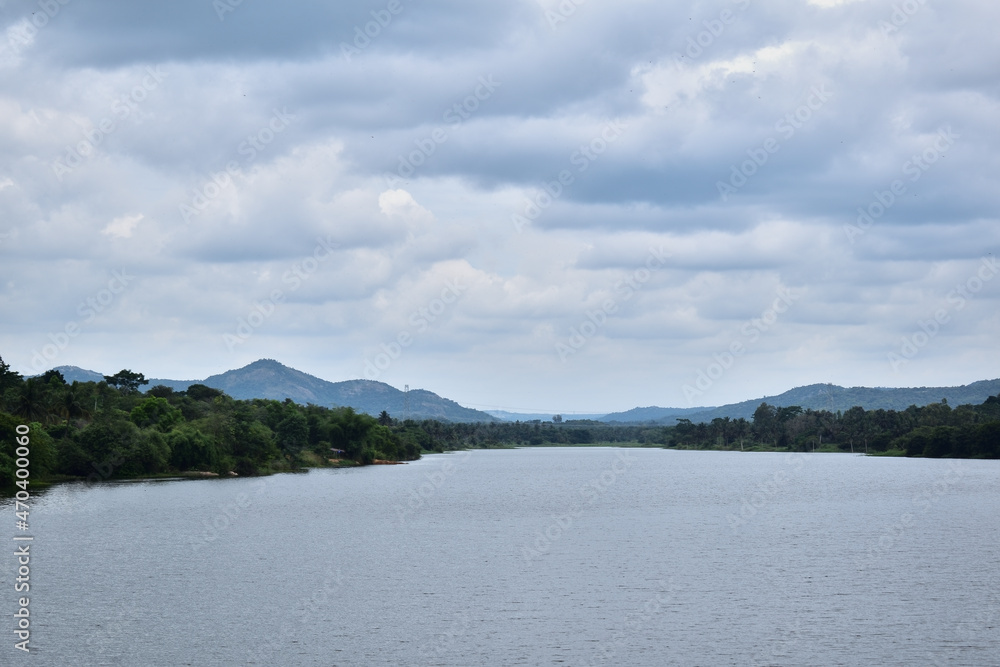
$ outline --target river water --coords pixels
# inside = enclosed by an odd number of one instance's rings
[[[14,650],[13,622],[7,621],[0,665],[444,665],[798,665],[1000,665],[1000,462],[870,458],[849,455],[736,453],[597,448],[537,448],[434,454],[408,465],[315,471],[256,479],[197,480],[59,485],[34,498],[31,510],[31,654]],[[13,547],[0,561],[1,610],[15,613]],[[5,498],[0,513],[14,535],[14,507]]]

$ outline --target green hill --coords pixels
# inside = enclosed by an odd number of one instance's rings
[[[946,399],[952,405],[972,404],[979,405],[991,396],[1000,394],[1000,379],[980,381],[957,387],[881,388],[856,387],[846,388],[831,384],[816,384],[795,388],[778,395],[763,397],[713,408],[637,408],[630,411],[607,415],[600,421],[675,423],[678,418],[684,418],[696,422],[709,422],[713,419],[726,417],[751,419],[755,410],[763,402],[779,407],[799,406],[805,409],[836,411],[845,411],[855,406],[860,406],[866,410],[889,409],[900,411],[914,405],[920,407]]]
[[[300,404],[311,403],[324,406],[349,406],[360,412],[376,416],[384,411],[397,418],[402,418],[407,414],[414,419],[436,419],[455,422],[488,422],[497,420],[489,414],[461,406],[457,403],[426,390],[418,389],[406,393],[385,383],[368,380],[353,380],[333,383],[286,366],[274,360],[262,359],[241,368],[206,378],[200,383],[221,390],[236,399],[263,398],[281,400],[288,398]],[[165,382],[159,380],[152,380],[149,386]]]

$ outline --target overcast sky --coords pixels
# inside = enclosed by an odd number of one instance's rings
[[[993,264],[1000,248],[1000,39],[1000,3],[974,0],[738,0],[663,2],[651,0],[382,0],[346,3],[185,0],[163,3],[5,0],[0,10],[0,356],[24,374],[70,364],[110,374],[126,367],[153,377],[196,380],[267,357],[332,381],[365,377],[431,391],[477,408],[601,413],[641,406],[720,405],[818,382],[874,386],[950,386],[1000,377],[1000,268]]]

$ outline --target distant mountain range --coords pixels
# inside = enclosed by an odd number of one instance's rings
[[[406,414],[415,419],[435,419],[457,422],[471,422],[552,420],[551,414],[474,410],[425,390],[411,390],[407,393],[381,382],[366,380],[329,382],[266,358],[241,368],[199,380],[150,379],[147,388],[162,384],[181,392],[196,383],[219,389],[236,399],[263,398],[281,400],[289,398],[298,403],[330,406],[350,406],[358,411],[377,416],[383,410],[400,419]],[[980,404],[991,396],[1000,394],[1000,378],[954,387],[887,388],[843,387],[831,384],[817,384],[796,388],[775,396],[769,396],[717,407],[671,408],[649,406],[611,414],[563,414],[564,420],[588,419],[606,422],[651,423],[671,425],[681,418],[697,422],[708,422],[715,418],[750,419],[762,401],[775,406],[799,406],[805,409],[843,411],[859,405],[867,410],[884,409],[904,410],[911,405],[923,406],[946,399],[951,405]],[[103,381],[103,374],[72,366],[56,367],[68,382]]]
[[[606,415],[600,421],[675,423],[678,418],[687,418],[694,422],[708,422],[715,418],[750,418],[762,402],[777,406],[799,406],[805,409],[837,411],[845,411],[855,406],[860,406],[867,410],[885,409],[904,410],[911,405],[923,406],[946,399],[950,405],[980,404],[989,397],[1000,393],[1000,378],[957,387],[885,388],[852,387],[846,388],[831,384],[817,384],[796,388],[775,396],[769,396],[719,407],[699,408],[662,408],[656,407],[638,408],[624,412]]]

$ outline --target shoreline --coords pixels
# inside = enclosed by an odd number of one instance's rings
[[[307,466],[273,471],[250,476],[241,476],[230,470],[228,474],[197,470],[103,479],[92,481],[85,477],[59,476],[31,481],[33,487],[45,489],[60,484],[81,482],[91,484],[158,481],[250,479],[268,477],[280,474],[303,474],[315,470],[346,468],[359,468],[388,465],[407,465],[408,461],[375,460],[368,465],[343,459],[329,459],[330,465]],[[728,452],[749,454],[756,453],[844,454],[876,458],[906,458],[904,450],[892,450],[884,452],[846,452],[825,448],[811,452],[798,452],[784,448],[748,448],[743,450],[728,448],[707,448],[650,446],[639,443],[603,443],[569,444],[550,443],[539,445],[508,445],[504,446],[421,452],[421,458],[426,455],[445,454],[476,449],[483,451],[496,450],[556,448],[561,449],[581,448],[640,449],[658,449],[673,451]],[[0,498],[12,497],[17,487],[0,487]]]

